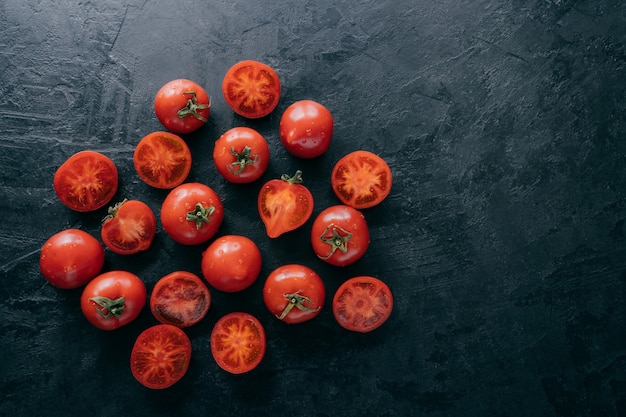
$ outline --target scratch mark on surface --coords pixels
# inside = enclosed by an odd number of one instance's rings
[[[110,50],[113,50],[115,46],[117,40],[124,26],[128,13],[128,6],[126,6],[124,10],[124,15],[123,15],[117,31],[113,40],[111,44]]]
[[[13,259],[10,261],[0,266],[0,272],[4,273],[9,271],[19,262],[34,255],[38,255],[39,251],[40,253],[40,248],[35,249],[23,255]]]

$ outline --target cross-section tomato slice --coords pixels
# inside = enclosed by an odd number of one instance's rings
[[[123,255],[128,255],[140,252],[148,249],[151,245],[156,232],[156,218],[153,212],[149,206],[141,201],[137,200],[125,200],[109,208],[109,214],[104,218],[101,230],[101,237],[106,246],[115,253]]]
[[[331,183],[333,190],[342,203],[357,209],[363,209],[375,206],[384,200],[390,192],[392,184],[392,174],[389,165],[379,156],[369,151],[359,150],[347,154],[336,163],[331,174]]]
[[[232,312],[219,319],[215,325],[210,337],[211,351],[214,358],[218,365],[226,371],[235,374],[240,374],[250,371],[260,364],[266,350],[266,337],[264,329],[257,318],[247,313],[241,312]]]
[[[156,188],[167,189],[171,189],[183,183],[189,173],[191,168],[192,158],[190,150],[185,141],[180,137],[174,134],[167,132],[152,132],[141,139],[136,147],[133,158],[135,168],[140,178],[149,185]]]
[[[226,102],[233,111],[241,116],[253,119],[265,116],[272,112],[276,107],[279,101],[281,89],[279,78],[275,70],[263,63],[252,60],[246,60],[235,64],[228,70],[223,80],[222,87],[222,91]]]
[[[389,317],[392,311],[393,305],[393,299],[392,294],[388,286],[382,281],[374,277],[366,276],[358,276],[347,280],[340,286],[334,295],[332,305],[334,317],[341,326],[352,331],[365,333],[373,330],[381,326]]]
[[[209,309],[211,302],[211,296],[208,288],[197,275],[190,272],[182,271],[175,271],[161,278],[155,285],[150,298],[150,307],[154,317],[162,323],[174,325],[181,328],[190,326],[195,324],[202,320],[206,315]]]
[[[96,210],[108,204],[117,191],[118,185],[118,171],[112,160],[99,152],[89,150],[85,150],[72,155],[59,167],[55,173],[53,181],[54,190],[61,202],[71,209],[80,212],[86,212]]]
[[[143,385],[152,389],[161,389],[169,387],[181,379],[187,371],[192,353],[191,343],[184,331],[177,327],[167,324],[159,324],[144,330],[137,338],[131,353],[130,363],[132,375]]]

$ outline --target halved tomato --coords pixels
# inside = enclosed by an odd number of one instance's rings
[[[254,60],[246,60],[235,64],[228,70],[223,80],[222,87],[222,91],[226,102],[233,111],[241,116],[253,119],[266,116],[274,110],[279,102],[281,89],[279,77],[276,72],[272,68],[265,64]]]
[[[175,271],[161,278],[155,285],[150,298],[150,309],[155,318],[162,323],[174,325],[181,328],[191,326],[202,320],[206,315],[209,309],[211,302],[211,296],[208,288],[197,275],[190,272],[182,271]]]
[[[344,204],[357,209],[363,209],[375,206],[384,200],[390,192],[392,184],[392,174],[389,165],[379,156],[369,151],[359,150],[347,154],[336,163],[331,174],[331,184],[334,192],[339,199]]]
[[[374,277],[368,276],[358,276],[345,281],[338,289],[333,298],[332,306],[334,316],[340,326],[349,330],[362,333],[369,332],[381,326],[389,317],[392,311],[393,305],[393,299],[392,294],[388,286],[382,281]]]
[[[250,314],[243,312],[232,312],[219,319],[215,325],[211,334],[210,341],[212,355],[219,366],[226,371],[235,374],[240,374],[250,371],[259,365],[264,356],[266,349],[266,337],[264,329],[258,319]]]
[[[141,139],[137,145],[133,157],[134,165],[138,175],[145,183],[156,188],[165,189],[170,189],[182,184],[187,177],[191,169],[192,157],[189,147],[182,138],[174,134],[167,132],[152,132]]]
[[[123,255],[127,255],[137,253],[148,249],[151,245],[156,232],[156,218],[153,212],[149,206],[141,201],[137,200],[125,200],[109,208],[109,214],[104,218],[101,230],[101,237],[106,246],[115,253]]]

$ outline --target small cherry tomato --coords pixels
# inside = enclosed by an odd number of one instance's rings
[[[234,312],[221,317],[214,326],[210,338],[211,353],[219,367],[232,374],[241,374],[250,371],[258,366],[263,359],[266,349],[266,337],[264,329],[258,319],[250,314],[242,312]]]
[[[170,189],[182,184],[187,177],[190,171],[192,162],[192,158],[190,150],[188,146],[182,138],[174,134],[167,132],[152,132],[142,138],[136,147],[134,152],[133,159],[134,166],[139,177],[147,184],[153,187],[163,189]]]
[[[137,338],[133,346],[130,357],[130,366],[133,377],[144,386],[151,389],[163,389],[171,386],[180,380],[186,373],[190,363],[192,351],[191,343],[185,332],[178,327],[166,324],[158,324],[144,330]]]
[[[41,250],[40,257],[40,269],[43,276],[53,285],[59,288],[66,289],[78,288],[84,285],[99,274],[104,264],[105,254],[101,243],[94,237],[88,233],[78,229],[67,229],[53,235],[46,241]]]
[[[222,85],[222,91],[226,102],[233,111],[241,116],[252,119],[260,118],[266,116],[274,110],[279,102],[281,90],[280,81],[278,76],[274,69],[263,63],[252,60],[245,60],[235,64],[226,72]]]
[[[53,182],[54,190],[61,202],[71,209],[80,212],[94,211],[108,204],[118,190],[118,171],[113,161],[106,156],[96,151],[86,150],[72,155],[59,167],[55,173]]]
[[[346,329],[357,332],[369,332],[381,326],[389,317],[392,311],[393,305],[393,299],[392,294],[388,286],[383,282],[375,277],[365,276],[358,276],[347,280],[339,287],[334,296],[332,302],[333,314],[339,325]]]
[[[310,320],[318,315],[323,306],[326,293],[323,281],[317,273],[304,265],[290,264],[279,267],[270,273],[264,285],[263,292],[263,299],[268,310],[278,318],[286,323],[299,323]]]
[[[260,178],[266,170],[269,164],[269,160],[270,156],[268,144],[263,136],[255,130],[247,127],[235,127],[224,133],[215,143],[213,154],[214,163],[218,172],[228,181],[234,183],[250,183]]]
[[[239,292],[249,287],[256,281],[261,269],[261,252],[255,243],[245,236],[233,235],[226,235],[215,240],[202,254],[201,268],[204,277],[209,284],[218,290],[225,292]]]
[[[266,228],[267,235],[271,238],[275,238],[286,232],[294,230],[305,224],[311,216],[314,208],[314,200],[310,191],[306,186],[302,185],[302,173],[299,169],[292,178],[285,174],[279,179],[270,180],[264,184],[259,193],[258,200],[258,210],[261,218]]]
[[[82,312],[89,322],[99,329],[106,330],[114,330],[131,322],[139,316],[147,300],[147,292],[143,281],[135,275],[126,271],[115,270],[101,274],[89,282],[84,289],[80,300]]]
[[[190,133],[196,131],[207,122],[210,114],[210,99],[204,88],[195,82],[187,79],[175,79],[163,85],[156,95],[154,103],[154,107],[157,118],[165,128],[175,133],[182,134]]]
[[[314,252],[320,259],[332,265],[339,266],[346,266],[355,262],[363,256],[369,247],[370,239],[369,230],[365,218],[362,213],[355,209],[344,205],[336,205],[323,210],[316,218],[313,223],[311,233],[311,241]]]
[[[166,233],[176,242],[187,245],[196,245],[207,241],[217,233],[224,217],[224,211],[222,201],[215,191],[206,185],[197,183],[184,183],[170,191],[163,202],[160,215],[162,226]]]
[[[280,119],[279,132],[280,138],[283,145],[288,152],[297,157],[309,159],[317,157],[326,152],[330,145],[333,136],[334,122],[332,115],[328,109],[322,105],[312,100],[301,100],[292,104],[285,110]]]
[[[101,237],[106,246],[115,253],[125,255],[137,253],[148,249],[151,245],[156,232],[156,218],[149,206],[142,202],[137,200],[125,200],[109,208],[109,214],[104,218],[101,229]]]
[[[375,206],[384,200],[390,192],[392,184],[392,174],[389,166],[381,157],[368,151],[359,150],[350,153],[341,158],[334,166],[331,176],[331,185],[335,194],[343,204],[358,209],[363,209]]]
[[[150,308],[153,315],[159,322],[176,326],[182,328],[191,326],[202,320],[206,315],[211,304],[211,296],[208,288],[197,275],[190,272],[182,271],[175,271],[161,278],[155,285],[150,298]]]

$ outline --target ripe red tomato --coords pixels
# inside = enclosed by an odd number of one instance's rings
[[[55,172],[53,183],[55,192],[61,202],[71,209],[80,212],[86,212],[96,210],[108,204],[117,191],[118,185],[118,171],[113,161],[106,156],[96,151],[86,150],[70,156]]]
[[[137,200],[125,200],[109,208],[109,214],[104,218],[101,229],[101,237],[106,246],[115,253],[125,255],[137,253],[148,249],[151,245],[156,232],[156,218],[153,212],[147,204]]]
[[[170,189],[182,184],[187,177],[190,171],[192,162],[192,156],[189,147],[182,138],[174,134],[167,132],[152,132],[141,139],[134,151],[133,160],[134,166],[138,175],[145,183],[156,188],[165,189]]]
[[[261,218],[266,228],[267,235],[271,238],[275,238],[286,232],[294,230],[305,224],[312,214],[314,206],[314,200],[310,191],[306,186],[302,185],[302,173],[299,169],[292,178],[287,175],[283,175],[280,180],[276,179],[266,182],[260,191],[258,198],[258,210]]]
[[[312,100],[301,100],[290,105],[281,116],[279,128],[279,134],[283,145],[288,152],[297,157],[302,158],[314,158],[319,156],[326,152],[330,145],[332,138],[334,125],[334,121],[332,115],[328,109],[322,105]]]
[[[332,304],[334,316],[340,326],[349,330],[362,333],[369,332],[381,326],[389,317],[392,311],[393,305],[393,299],[392,294],[388,286],[383,282],[375,277],[367,276],[359,276],[347,280],[339,287],[334,296]]]
[[[106,330],[114,330],[131,322],[137,318],[144,306],[147,298],[147,292],[144,283],[138,276],[126,271],[114,270],[102,274],[90,281],[84,289],[80,300],[82,312],[89,322],[99,329]]]
[[[158,324],[143,331],[137,338],[132,349],[130,357],[130,366],[133,377],[144,386],[151,389],[163,389],[171,386],[177,382],[186,374],[191,360],[192,348],[190,340],[183,330],[175,326],[164,324]]]
[[[233,183],[250,183],[260,178],[266,170],[269,164],[269,160],[270,156],[268,144],[263,136],[255,130],[247,127],[235,127],[224,133],[215,143],[213,154],[214,162],[218,172],[227,180]]]
[[[261,252],[255,243],[245,236],[233,235],[226,235],[215,240],[202,254],[201,268],[204,277],[209,284],[220,291],[229,292],[239,292],[249,287],[256,281],[261,269]]]
[[[224,217],[224,211],[222,201],[215,191],[206,185],[196,182],[182,184],[171,191],[166,197],[162,205],[160,217],[163,228],[168,235],[176,242],[187,245],[196,245],[207,241],[217,233]]]
[[[350,153],[341,158],[334,166],[331,176],[331,184],[334,192],[343,204],[359,209],[363,209],[375,206],[384,200],[390,192],[392,184],[392,174],[389,165],[379,156],[368,151],[359,150]]]
[[[214,326],[210,338],[210,343],[212,355],[219,367],[233,374],[241,374],[250,371],[258,366],[263,359],[266,349],[266,335],[263,327],[257,318],[245,312],[234,312],[221,317]]]
[[[363,256],[369,247],[370,239],[369,230],[365,218],[362,213],[355,209],[344,205],[336,205],[323,210],[316,218],[313,223],[311,233],[311,241],[314,252],[322,260],[332,265],[339,266],[346,266],[355,262]]]
[[[211,296],[208,288],[197,275],[190,272],[182,271],[175,271],[161,278],[155,285],[150,298],[150,308],[153,315],[159,322],[176,326],[181,328],[191,326],[202,320],[206,315],[211,304]]]
[[[304,265],[294,264],[290,264],[279,267],[270,273],[264,285],[263,292],[264,303],[270,312],[286,323],[299,323],[310,320],[318,315],[323,306],[326,293],[324,283],[317,273]]]
[[[100,242],[94,237],[88,233],[78,229],[68,229],[52,235],[42,247],[40,255],[40,269],[43,276],[53,285],[59,288],[68,289],[81,287],[99,274],[103,266],[105,258],[104,250]]]
[[[165,128],[175,133],[184,134],[193,132],[197,130],[207,122],[210,114],[210,100],[208,95],[205,90],[200,85],[193,81],[185,79],[175,79],[163,85],[156,95],[154,103],[154,107],[157,118]]]
[[[263,63],[252,60],[245,60],[235,64],[226,72],[222,85],[222,91],[226,102],[234,112],[244,117],[254,119],[264,117],[273,111],[279,102],[281,89],[279,77],[274,69]]]

